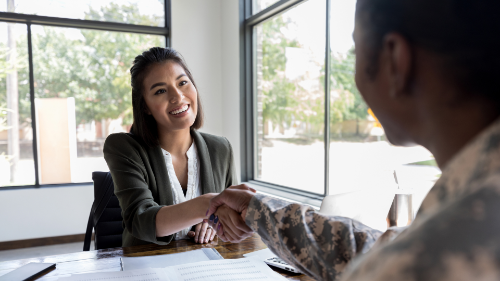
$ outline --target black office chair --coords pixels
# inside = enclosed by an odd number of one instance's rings
[[[114,193],[114,187],[112,178],[110,172],[92,172],[92,178],[94,182],[94,199],[89,218],[84,243],[83,250],[89,252],[92,235],[92,230],[95,229],[94,242],[95,250],[122,246],[122,235],[123,231],[121,209],[117,198]]]

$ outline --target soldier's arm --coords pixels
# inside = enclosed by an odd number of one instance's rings
[[[311,207],[304,205],[291,203],[271,197],[256,194],[250,202],[245,216],[246,222],[253,230],[259,234],[266,245],[277,255],[306,274],[320,280],[337,280],[347,265],[357,254],[365,252],[371,248],[382,232],[368,227],[354,220],[345,217],[327,216],[318,213]]]

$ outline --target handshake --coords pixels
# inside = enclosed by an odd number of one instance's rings
[[[255,189],[251,188],[244,184],[236,186],[231,186],[221,193],[213,197],[210,201],[209,207],[206,213],[209,225],[215,230],[220,239],[226,242],[238,243],[252,235],[253,231],[247,225],[245,222],[245,217],[248,206],[256,191]]]

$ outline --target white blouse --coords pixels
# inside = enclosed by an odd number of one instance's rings
[[[173,166],[171,154],[167,151],[162,148],[162,153],[164,157],[172,189],[173,204],[178,204],[192,199],[201,195],[202,193],[200,182],[200,178],[199,174],[200,166],[198,159],[198,153],[194,141],[191,146],[186,153],[188,160],[188,176],[187,191],[185,197],[181,185],[177,177]],[[191,226],[178,232],[174,239],[176,240],[185,239],[189,239],[187,233],[191,230]]]

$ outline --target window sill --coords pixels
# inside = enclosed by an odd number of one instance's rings
[[[310,205],[314,207],[319,208],[321,205],[324,196],[322,195],[312,193],[295,189],[263,182],[254,180],[252,180],[243,183],[255,189],[259,192],[267,195],[271,195],[289,201],[304,204]]]
[[[0,186],[0,192],[6,190],[13,190],[34,189],[55,188],[66,188],[70,187],[89,186],[93,186],[93,182],[87,182],[83,183],[72,183],[54,184],[34,185],[14,186]]]

